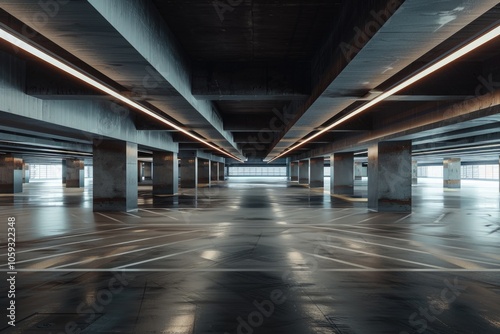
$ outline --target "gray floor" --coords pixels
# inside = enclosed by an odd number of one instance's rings
[[[500,196],[497,182],[464,181],[462,190],[443,191],[440,180],[421,180],[413,189],[414,212],[410,214],[369,213],[363,201],[348,202],[330,197],[327,191],[308,189],[279,179],[251,179],[239,178],[197,190],[182,190],[179,197],[152,198],[150,186],[140,186],[140,208],[137,212],[93,213],[91,207],[91,183],[84,189],[65,189],[57,182],[28,184],[22,194],[0,196],[0,220],[15,215],[17,244],[16,328],[7,328],[6,316],[0,325],[1,333],[291,333],[500,333]],[[0,304],[4,311],[8,301],[6,280],[1,278]],[[5,264],[7,227],[5,223],[0,251]],[[359,182],[356,188],[357,198],[366,194],[366,182]],[[6,277],[7,265],[0,262],[0,267]]]

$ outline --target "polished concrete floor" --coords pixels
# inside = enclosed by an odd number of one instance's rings
[[[0,305],[3,311],[0,333],[229,333],[288,333],[292,334],[323,333],[500,333],[500,196],[497,182],[465,181],[461,190],[443,191],[440,180],[421,180],[413,189],[414,210],[411,214],[369,213],[362,199],[366,194],[366,182],[358,182],[354,201],[331,198],[327,189],[309,189],[279,178],[237,178],[196,190],[181,190],[179,197],[152,198],[150,186],[140,186],[140,210],[133,212],[92,213],[91,181],[82,189],[65,189],[57,182],[29,183],[22,194],[0,196],[0,219],[4,222],[0,250],[3,260],[0,267],[5,276],[0,281]],[[16,327],[8,327],[5,314],[8,301],[6,241],[7,219],[16,216],[17,257],[16,304]]]

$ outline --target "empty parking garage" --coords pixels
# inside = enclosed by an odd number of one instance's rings
[[[1,274],[0,304],[3,310],[1,333],[364,333],[498,333],[500,329],[499,274],[500,208],[498,115],[500,96],[500,5],[495,1],[444,0],[296,1],[25,0],[15,1],[0,0],[0,164]]]

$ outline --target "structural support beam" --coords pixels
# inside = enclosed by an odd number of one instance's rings
[[[456,189],[461,188],[461,158],[447,158],[443,160],[443,187],[447,189]]]
[[[299,167],[299,162],[297,161],[292,161],[290,164],[290,180],[296,182],[294,181],[298,181]]]
[[[198,184],[198,159],[196,156],[190,157],[181,157],[180,172],[181,188],[197,188]]]
[[[418,162],[415,160],[413,160],[412,163],[412,185],[414,185],[418,184]]]
[[[174,195],[178,193],[178,185],[179,173],[177,153],[160,151],[153,151],[153,195]]]
[[[66,159],[62,159],[62,184],[66,184],[67,172],[67,163]]]
[[[66,159],[66,188],[79,188],[84,187],[84,161],[79,159]]]
[[[128,211],[137,209],[138,199],[137,164],[137,144],[115,140],[95,140],[93,144],[93,211]]]
[[[299,184],[309,184],[309,159],[305,160],[300,160],[298,164],[299,164],[299,174],[298,176],[299,180]]]
[[[219,177],[219,163],[215,161],[210,161],[211,165],[210,172],[211,170],[211,181],[218,181]]]
[[[330,158],[331,160],[331,166],[330,177],[331,186],[330,191],[332,195],[345,195],[352,196],[354,192],[354,155],[351,151],[346,153],[340,153],[332,154]]]
[[[23,163],[23,183],[29,183],[30,179],[30,171],[29,164],[25,163]]]
[[[309,184],[310,188],[320,188],[324,187],[324,159],[323,157],[319,157],[317,158],[313,158],[309,159]]]
[[[13,156],[9,154],[0,156],[0,193],[9,194],[19,193],[23,191],[23,184],[22,179],[23,173],[22,166],[23,162],[22,159]]]
[[[363,173],[363,169],[362,162],[355,162],[354,165],[354,179],[357,180],[362,180]]]
[[[412,207],[411,190],[411,141],[393,141],[389,142],[381,142],[373,146],[368,149],[368,209],[379,212],[411,212]]]
[[[223,162],[218,162],[218,168],[219,176],[218,174],[219,180],[220,181],[225,181],[225,163]]]
[[[206,185],[210,186],[211,180],[211,164],[210,160],[198,158],[198,184],[201,185]]]

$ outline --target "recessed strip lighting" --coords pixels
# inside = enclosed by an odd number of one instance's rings
[[[415,155],[424,155],[436,153],[441,153],[452,152],[468,150],[475,149],[492,148],[496,148],[500,147],[500,144],[485,144],[487,145],[474,146],[458,148],[443,149],[439,150],[423,151],[415,152],[411,155],[417,156]],[[482,152],[477,152],[480,153]]]
[[[500,25],[460,48],[419,72],[379,95],[370,101],[364,104],[351,113],[343,117],[316,133],[307,138],[301,142],[287,149],[269,161],[270,162],[287,154],[305,144],[324,133],[382,101],[436,71],[492,40],[500,35]]]
[[[85,74],[69,66],[61,61],[41,50],[27,43],[16,36],[5,30],[0,25],[0,38],[38,58],[54,66],[68,74],[81,80],[99,90],[111,96],[133,108],[138,110],[147,115],[177,130],[203,144],[223,154],[239,161],[244,162],[240,158],[206,141],[164,118],[160,116],[151,110],[132,100]]]

